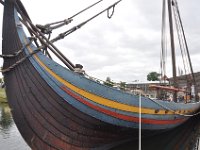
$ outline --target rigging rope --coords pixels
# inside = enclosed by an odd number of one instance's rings
[[[58,36],[51,40],[53,42],[55,42],[59,40],[64,39],[64,38],[78,29],[79,29],[83,26],[89,22],[103,13],[111,8],[115,7],[118,3],[122,1],[123,0],[120,0],[116,2],[100,12],[87,20],[81,23],[76,26],[75,26],[68,30],[58,35]]]
[[[1,72],[5,73],[9,71],[10,71],[23,62],[28,58],[40,51],[41,47],[42,48],[44,47],[42,46],[39,48],[37,49],[28,55],[17,61],[16,63],[5,69],[1,70]],[[165,106],[164,106],[156,101],[155,101],[151,99],[153,101],[167,110],[171,111],[178,115],[189,116],[187,117],[191,116],[198,115],[200,112],[195,114],[189,115],[188,115],[177,113],[173,110]],[[27,22],[31,25],[32,25],[30,21],[28,20],[26,20],[28,22],[23,21],[22,22],[29,27],[30,31],[34,32],[32,31],[35,31],[31,28],[30,27],[31,26],[27,25]],[[50,43],[48,43],[46,44],[45,42],[46,46],[49,46]],[[33,33],[36,34],[37,36],[37,33]],[[21,14],[22,16],[24,15],[22,14]],[[40,37],[39,35],[38,37]]]
[[[191,59],[189,53],[189,51],[186,39],[185,33],[183,27],[182,21],[180,16],[180,12],[178,6],[178,4],[176,0],[173,1],[175,1],[175,5],[177,12],[178,17],[180,21],[180,27],[182,31],[183,39],[183,40],[185,44],[185,46],[186,52],[185,52],[187,56],[189,63],[188,63],[190,67],[191,73],[193,77],[194,82],[196,85],[196,81],[194,80],[196,80],[194,75]]]
[[[56,29],[65,25],[67,25],[73,21],[73,18],[77,16],[82,13],[98,4],[104,0],[100,0],[96,2],[80,11],[67,19],[55,22],[49,23],[45,25],[36,25],[36,27],[38,27],[41,31],[42,32],[45,34],[51,34],[52,32],[52,30]]]
[[[178,36],[179,38],[180,48],[182,52],[182,55],[184,63],[185,70],[187,70],[189,76],[190,73],[191,75],[191,76],[188,80],[187,74],[186,76],[189,85],[190,86],[193,84],[195,88],[195,97],[198,101],[198,97],[197,93],[198,94],[196,82],[195,76],[193,70],[192,64],[189,52],[187,43],[185,33],[183,27],[182,21],[180,16],[180,12],[178,6],[178,4],[176,0],[173,1],[174,11],[174,18],[176,19],[177,25],[177,31],[179,36]],[[192,87],[188,87],[190,88]]]
[[[195,87],[195,95],[197,96],[196,80],[194,74],[190,57],[188,47],[182,22],[180,15],[180,10],[179,12],[178,4],[176,0],[170,0],[171,4],[173,8],[173,19],[174,17],[177,32],[179,45],[180,47],[183,64],[186,80],[188,84],[193,84]],[[166,6],[166,0],[163,0],[163,12],[162,17],[163,15],[162,26],[162,36],[161,41],[162,45],[161,58],[160,66],[161,64],[161,75],[164,76],[165,76],[166,69],[165,66],[167,54],[167,41],[166,30],[165,23],[166,25],[165,19],[166,15],[165,10],[166,12],[165,4]],[[192,77],[192,78],[188,79],[190,78],[186,75],[188,74],[189,76],[191,73]],[[180,75],[182,75],[181,73]]]
[[[0,55],[1,58],[12,58],[17,56],[22,53],[24,49],[32,43],[35,38],[36,37],[30,37],[29,40],[30,38],[30,42],[23,46],[23,48],[22,48],[16,52],[12,54],[4,54]]]
[[[42,33],[47,34],[51,34],[53,30],[63,26],[66,25],[67,25],[72,22],[72,19],[65,19],[65,20],[55,23],[47,24],[43,26],[44,25],[41,25],[37,24],[36,27],[39,28]],[[52,27],[53,24],[58,24],[53,26]]]
[[[115,5],[111,7],[112,8],[107,9],[107,16],[110,20],[111,19],[114,13]],[[110,9],[112,9],[112,12],[110,14]]]
[[[176,7],[172,7],[175,8],[172,10],[174,10],[173,12],[176,25],[177,32],[179,43],[180,48],[182,57],[183,63],[185,74],[189,73],[188,70],[188,64],[187,57],[184,56],[186,56],[185,53],[185,47],[183,39],[182,34],[180,27],[180,20],[179,20],[177,12]]]
[[[22,18],[22,20],[20,17],[20,21],[26,26],[30,33],[35,35],[40,41],[42,45],[44,45],[50,49],[70,70],[74,71],[75,65],[61,53],[58,49],[53,43],[54,42],[60,39],[61,39],[75,31],[79,28],[81,27],[88,22],[95,18],[101,14],[109,8],[111,8],[113,6],[118,4],[118,3],[123,0],[120,0],[115,3],[101,12],[94,16],[82,23],[63,33],[59,34],[59,36],[58,36],[52,40],[51,41],[47,38],[46,37],[38,28],[34,25],[33,24],[25,12],[25,15],[22,7],[22,11],[21,8],[22,6],[17,3],[15,3],[17,8],[17,10],[20,14]]]
[[[37,27],[34,26],[31,21],[26,19],[26,17],[22,14],[20,15],[25,18],[23,19],[25,20],[20,19],[21,21],[31,32],[33,34],[39,39],[42,44],[42,45],[46,46],[61,60],[70,70],[74,70],[74,65],[61,53],[55,45],[53,45],[53,43],[46,38],[37,28]]]
[[[14,63],[14,64],[10,66],[5,69],[1,69],[0,72],[5,73],[10,71],[16,67],[20,64],[24,62],[26,59],[39,52],[40,50],[40,48],[37,49],[32,52],[28,54],[30,55],[27,55]]]

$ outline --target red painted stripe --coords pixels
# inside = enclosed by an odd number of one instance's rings
[[[113,117],[128,121],[133,122],[139,123],[137,122],[139,122],[139,118],[138,117],[134,117],[121,114],[105,109],[88,102],[88,101],[85,100],[81,97],[67,89],[66,87],[62,86],[61,89],[63,90],[68,94],[80,102],[98,111]],[[174,124],[180,123],[186,120],[184,118],[182,119],[166,120],[160,120],[150,119],[142,118],[141,121],[142,123],[151,124],[157,124],[161,125]]]

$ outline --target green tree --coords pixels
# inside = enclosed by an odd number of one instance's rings
[[[156,72],[150,72],[147,76],[147,80],[150,81],[159,81],[159,78],[160,74]]]
[[[8,106],[6,105],[1,105],[0,108],[2,107],[2,109],[0,109],[0,115],[1,113],[0,118],[0,128],[7,129],[8,129],[12,126],[13,122],[10,110]]]
[[[0,83],[1,83],[5,80],[3,78],[0,78]]]
[[[112,82],[110,77],[107,77],[105,83],[104,81],[104,85],[106,85],[112,87],[113,87],[114,83],[115,82]]]
[[[125,90],[126,84],[126,82],[120,82],[120,88],[121,90]]]

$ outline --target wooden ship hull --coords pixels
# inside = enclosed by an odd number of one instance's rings
[[[32,149],[42,150],[53,149],[65,150],[72,149],[108,149],[113,146],[129,140],[138,138],[139,120],[139,97],[101,84],[95,81],[61,66],[49,58],[44,55],[41,51],[37,51],[37,48],[26,35],[19,17],[19,8],[25,12],[20,1],[10,0],[4,0],[3,34],[2,51],[3,55],[16,54],[20,49],[24,50],[19,54],[12,58],[4,58],[4,77],[6,88],[6,92],[9,104],[11,108],[14,120],[20,132],[24,139]],[[193,114],[199,109],[200,103],[190,103],[186,104],[156,100],[152,100],[141,96],[141,116],[142,136],[148,136],[174,128],[183,123],[190,118],[188,114]]]

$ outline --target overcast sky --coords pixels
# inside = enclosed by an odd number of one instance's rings
[[[107,19],[107,14],[105,13],[81,28],[81,29],[70,35],[63,40],[56,43],[57,47],[65,54],[67,58],[71,60],[74,64],[79,63],[83,65],[86,72],[90,75],[104,80],[108,77],[115,81],[121,81],[130,82],[136,80],[145,81],[148,73],[152,71],[159,72],[161,42],[161,20],[162,0],[155,0],[151,1],[147,0],[124,0],[115,7],[115,11],[112,19]],[[63,0],[52,1],[46,0],[22,0],[22,1],[30,16],[34,24],[44,24],[65,19],[73,15],[90,4],[94,3],[94,0],[75,0],[71,1]],[[196,72],[200,71],[200,17],[199,0],[179,0],[179,6],[182,19],[187,38],[195,73]],[[94,15],[114,2],[114,0],[104,0],[101,4],[75,18],[73,22],[69,25],[57,30],[55,35],[70,28]],[[171,65],[169,62],[166,66],[170,69],[166,75],[171,76]],[[4,11],[2,5],[0,8],[1,13]],[[181,62],[176,65],[181,67]],[[0,24],[0,29],[2,29],[2,24]],[[167,60],[170,60],[170,55]]]

